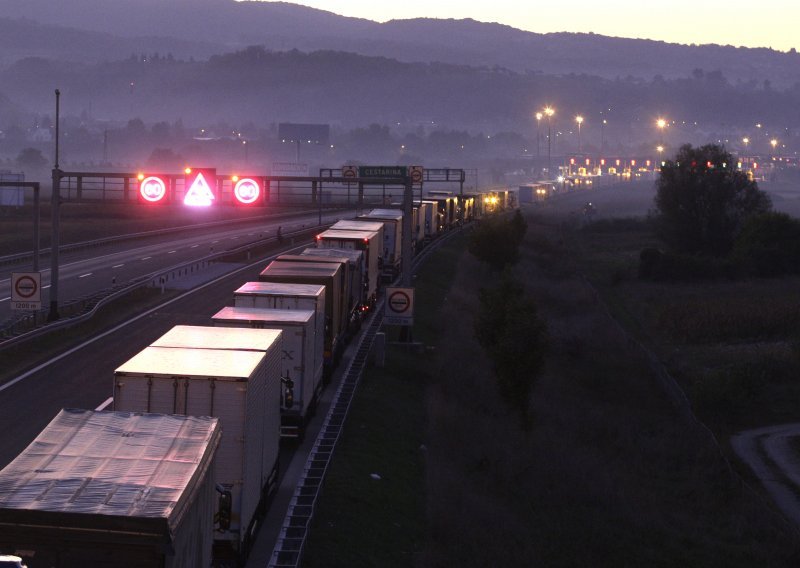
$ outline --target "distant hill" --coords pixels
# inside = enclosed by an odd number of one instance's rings
[[[11,54],[31,50],[27,55],[38,55],[72,59],[93,61],[103,49],[110,54],[126,51],[171,53],[203,59],[220,46],[232,49],[258,44],[274,50],[334,50],[388,57],[402,61],[439,62],[475,66],[501,66],[521,73],[574,74],[586,73],[611,78],[632,76],[650,80],[659,74],[666,78],[687,77],[696,69],[720,70],[730,82],[763,84],[766,79],[774,88],[785,88],[800,82],[800,55],[771,50],[709,45],[698,46],[572,33],[537,34],[502,25],[465,20],[411,19],[378,23],[282,2],[216,0],[72,0],[63,2],[52,0],[0,0],[0,12],[8,17],[30,19],[44,24],[71,27],[73,31],[56,33],[52,28],[14,44],[18,49],[12,52],[3,51],[2,62],[7,62]],[[85,37],[73,33],[77,29],[95,32]],[[128,39],[128,43],[115,42],[109,35]]]
[[[547,101],[558,101],[557,128],[571,130],[570,113],[581,112],[594,119],[584,124],[588,142],[599,137],[596,116],[608,117],[606,134],[627,140],[629,132],[644,133],[658,111],[686,124],[686,133],[699,129],[725,136],[733,125],[751,125],[757,122],[791,128],[799,127],[796,109],[800,104],[800,88],[787,91],[731,85],[720,72],[702,73],[679,79],[608,79],[587,75],[552,75],[517,73],[505,69],[434,63],[409,63],[381,57],[370,57],[344,52],[272,52],[258,46],[215,56],[205,61],[182,61],[162,55],[86,64],[27,57],[0,72],[1,93],[34,112],[52,112],[54,86],[60,87],[64,113],[105,120],[140,118],[146,121],[173,121],[181,117],[187,124],[207,124],[209,120],[266,124],[284,121],[333,123],[342,126],[403,123],[405,129],[432,125],[486,132],[513,131],[531,135],[536,127],[532,112]]]

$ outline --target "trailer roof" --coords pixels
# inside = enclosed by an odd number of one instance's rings
[[[383,227],[383,223],[376,221],[369,221],[361,219],[355,220],[339,220],[331,226],[331,229],[338,230],[363,230],[380,231]]]
[[[154,347],[175,347],[213,349],[230,349],[265,352],[279,344],[281,330],[269,329],[237,328],[229,328],[202,326],[176,325],[150,345]]]
[[[47,513],[59,513],[69,518],[71,529],[96,525],[105,530],[120,528],[114,517],[125,517],[127,524],[132,519],[151,519],[146,523],[152,528],[154,518],[165,522],[172,533],[192,500],[194,489],[208,471],[221,436],[218,418],[205,417],[66,409],[60,412],[24,451],[0,472],[0,520],[14,519],[14,511],[32,511],[26,519],[48,519]]]
[[[278,256],[275,260],[278,261],[292,263],[292,262],[309,263],[328,263],[336,265],[346,264],[350,262],[350,259],[342,255],[323,255],[301,254],[287,254]],[[326,249],[312,249],[315,250],[324,250]]]
[[[260,273],[259,278],[294,276],[303,277],[333,277],[341,271],[341,263],[327,262],[302,262],[280,261],[277,260],[272,262]]]
[[[372,239],[378,237],[378,232],[366,230],[365,231],[355,230],[344,230],[328,229],[318,235],[319,239],[353,240]]]
[[[179,348],[149,346],[116,369],[115,373],[147,375],[214,377],[218,379],[247,380],[257,368],[265,356],[265,352],[225,349]]]
[[[318,297],[324,295],[325,286],[318,284],[305,284],[279,283],[256,281],[251,282],[247,282],[234,292],[234,294],[265,296],[298,297]]]
[[[228,306],[223,308],[212,317],[212,320],[222,322],[228,321],[235,322],[268,323],[297,323],[301,324],[306,323],[314,318],[315,312],[311,310],[292,310],[261,308],[241,307],[232,307]]]
[[[319,257],[346,258],[351,261],[360,261],[363,256],[363,251],[351,249],[327,248],[320,247],[318,248],[307,248],[299,254],[303,256]]]
[[[403,217],[403,211],[398,209],[374,209],[369,212],[365,214],[360,216],[359,218],[373,218],[385,220],[401,220]]]

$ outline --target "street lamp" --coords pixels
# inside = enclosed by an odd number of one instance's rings
[[[584,120],[584,119],[581,115],[577,115],[575,119],[577,123],[578,127],[578,138],[579,146],[578,153],[581,154],[582,152],[581,129],[581,126]]]
[[[745,147],[745,152],[747,152],[747,148],[750,141],[751,140],[747,137],[743,137],[742,141]]]
[[[551,173],[551,140],[552,136],[551,127],[551,119],[555,112],[553,108],[548,106],[544,109],[544,113],[547,117],[548,123],[548,177]]]
[[[537,162],[540,157],[540,122],[543,116],[543,112],[536,112],[535,117],[537,121],[537,129],[536,133],[537,141]],[[538,165],[537,163],[537,167],[539,167]]]
[[[660,134],[660,142],[663,146],[663,131],[667,124],[666,120],[662,118],[658,118],[656,122],[657,127],[659,128]]]
[[[603,119],[601,125],[601,146],[600,148],[602,153],[604,150],[604,130],[607,123],[607,119]]]

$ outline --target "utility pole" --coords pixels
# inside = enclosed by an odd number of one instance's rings
[[[51,242],[51,264],[50,287],[50,307],[47,321],[54,321],[59,319],[58,304],[59,260],[59,227],[60,185],[61,173],[59,165],[59,149],[60,99],[60,91],[55,89],[56,103],[55,134],[55,148],[54,167],[52,171],[51,220],[52,233]]]

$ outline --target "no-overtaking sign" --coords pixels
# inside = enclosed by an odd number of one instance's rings
[[[12,273],[11,284],[11,308],[14,310],[36,310],[41,309],[41,272],[30,272],[28,273]]]
[[[401,288],[391,287],[386,289],[386,304],[384,316],[384,323],[390,325],[413,326],[413,312],[414,288]]]

